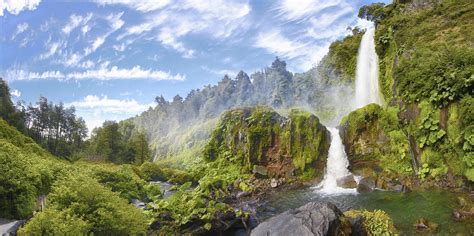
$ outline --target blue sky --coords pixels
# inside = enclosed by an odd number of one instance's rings
[[[287,61],[288,67],[292,72],[303,72],[316,65],[327,52],[330,43],[350,33],[346,28],[357,26],[362,28],[369,27],[370,23],[357,18],[358,7],[375,1],[367,0],[283,0],[279,1],[265,0],[252,1],[222,0],[92,0],[88,1],[18,0],[0,0],[0,76],[8,81],[14,99],[35,103],[41,94],[54,102],[63,101],[67,106],[74,105],[79,115],[85,118],[90,129],[97,126],[107,119],[123,119],[138,114],[152,106],[155,95],[164,95],[168,100],[177,94],[185,96],[189,90],[216,83],[226,74],[234,76],[240,69],[250,74],[270,64],[277,56]]]

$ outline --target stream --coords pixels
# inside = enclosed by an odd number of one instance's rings
[[[400,235],[413,235],[415,232],[412,227],[416,220],[423,217],[439,225],[438,230],[436,235],[474,235],[474,220],[459,222],[455,221],[452,216],[453,210],[458,207],[457,198],[459,194],[439,190],[404,193],[400,193],[385,191],[375,191],[370,193],[330,195],[326,194],[316,193],[310,188],[305,189],[284,191],[280,192],[275,192],[267,196],[264,201],[257,209],[257,216],[260,220],[264,220],[290,209],[294,209],[312,201],[326,201],[335,204],[342,212],[351,209],[365,209],[370,210],[381,209],[390,215]]]

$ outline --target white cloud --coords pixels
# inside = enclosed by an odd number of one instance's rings
[[[118,4],[123,5],[136,10],[138,11],[145,12],[153,11],[164,7],[170,3],[172,1],[168,0],[92,0],[95,2],[100,5],[105,5]]]
[[[11,40],[14,40],[16,36],[24,32],[28,29],[29,26],[28,23],[24,22],[25,23],[21,23],[17,25],[16,29],[11,38]]]
[[[71,15],[69,19],[69,22],[62,28],[62,32],[67,35],[68,35],[76,28],[82,25],[86,25],[89,22],[93,15],[91,14],[93,13],[89,13],[85,16],[75,15],[76,14]]]
[[[77,72],[68,74],[66,78],[73,79],[97,79],[101,80],[124,79],[143,79],[166,80],[183,80],[186,78],[179,74],[175,75],[171,75],[169,72],[149,70],[143,70],[140,66],[136,66],[130,69],[121,69],[115,66],[110,69],[102,68],[98,70],[88,70],[84,72]]]
[[[223,69],[222,70],[214,69],[210,68],[206,66],[202,66],[201,68],[205,71],[209,72],[209,73],[222,76],[227,75],[231,77],[234,77],[238,74],[234,71]]]
[[[113,48],[117,51],[121,52],[125,51],[126,47],[127,46],[123,43],[118,45],[113,45]]]
[[[194,50],[190,49],[187,49],[182,42],[178,41],[177,38],[186,33],[184,33],[186,29],[180,28],[182,29],[163,28],[159,34],[158,37],[159,40],[164,46],[169,47],[181,53],[182,53],[183,57],[186,58],[192,58],[194,54]],[[181,30],[181,32],[178,31]]]
[[[81,60],[97,50],[99,48],[105,43],[107,38],[113,33],[120,29],[125,23],[121,18],[124,12],[118,13],[113,13],[106,16],[105,19],[108,22],[111,29],[104,34],[96,37],[92,44],[88,47],[84,48],[83,53],[75,52],[77,53],[72,53],[68,56],[66,58],[62,63],[69,67],[74,66],[78,66],[78,64]]]
[[[309,43],[305,43],[291,40],[283,36],[281,32],[277,30],[272,30],[274,31],[264,32],[259,34],[256,38],[254,45],[255,47],[262,48],[268,51],[269,53],[284,57],[288,59],[293,59],[297,57],[305,55],[308,53],[307,48]]]
[[[330,1],[324,0],[301,0],[297,1],[291,0],[283,0],[276,7],[279,12],[280,16],[288,20],[297,20],[319,12],[327,8],[340,5],[342,0],[334,0]]]
[[[19,98],[21,96],[21,92],[19,90],[15,89],[9,93],[11,94],[11,95],[17,98]]]
[[[136,79],[169,80],[176,80],[180,81],[185,80],[185,76],[179,75],[181,74],[171,75],[170,73],[159,70],[143,69],[139,66],[135,66],[130,69],[125,69],[114,66],[109,69],[107,68],[108,64],[104,64],[100,69],[94,70],[88,70],[81,72],[73,72],[65,74],[58,71],[47,71],[39,73],[37,72],[31,72],[23,70],[8,70],[6,74],[6,78],[8,81],[21,80],[53,79],[66,80],[79,80],[86,79],[109,80],[114,80],[121,79],[121,80]]]
[[[88,61],[85,61],[79,64],[78,67],[86,69],[90,69],[91,68],[95,65],[91,60],[86,60]]]
[[[141,35],[149,33],[157,41],[161,43],[164,47],[172,49],[182,54],[183,58],[191,58],[195,55],[195,50],[190,48],[183,42],[182,38],[192,33],[205,33],[212,38],[221,40],[230,37],[238,32],[245,31],[251,25],[248,18],[251,8],[248,2],[232,0],[228,1],[220,0],[208,1],[196,0],[184,0],[177,4],[164,4],[159,11],[147,15],[145,21],[133,26],[127,28],[127,31],[117,37],[118,40],[131,35]],[[111,3],[124,4],[122,1],[105,1]],[[125,4],[129,7],[136,9],[133,4]]]
[[[132,99],[130,100],[109,99],[106,95],[101,97],[93,95],[88,95],[82,99],[84,100],[69,103],[68,105],[72,105],[78,109],[100,109],[104,112],[121,114],[122,113],[137,113],[146,110],[148,107],[153,105],[153,103],[149,104],[140,104],[136,101]]]
[[[149,107],[153,107],[155,105],[152,103],[146,104],[142,104],[133,99],[119,100],[121,99],[112,99],[105,96],[88,95],[81,100],[76,101],[66,104],[66,106],[74,106],[76,109],[78,115],[84,118],[90,132],[95,128],[101,126],[105,120],[118,120],[125,119],[138,114],[148,109]]]
[[[14,15],[18,15],[21,11],[26,10],[35,10],[36,8],[39,4],[41,0],[0,0],[0,16],[4,16],[4,10]]]
[[[21,80],[25,80],[46,79],[62,79],[66,76],[64,74],[58,71],[46,71],[41,73],[35,72],[30,72],[23,70],[7,70],[6,75],[6,80],[10,81]]]
[[[47,47],[49,47],[47,52],[40,54],[39,59],[42,60],[49,58],[54,55],[60,50],[64,43],[63,41],[51,43],[50,44],[49,39],[48,42],[46,44]]]

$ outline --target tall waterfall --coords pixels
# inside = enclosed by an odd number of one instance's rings
[[[379,93],[378,74],[378,57],[375,50],[374,34],[375,30],[374,28],[368,28],[362,38],[360,46],[358,51],[355,88],[355,108],[360,108],[371,103],[382,104],[382,100]]]
[[[359,48],[357,60],[355,96],[353,107],[359,108],[371,103],[383,104],[379,94],[378,75],[378,57],[375,50],[374,34],[375,28],[369,28],[363,36]],[[329,194],[357,193],[356,189],[344,188],[338,186],[338,180],[352,177],[352,175],[348,169],[349,163],[337,128],[333,128],[327,127],[331,135],[331,142],[327,162],[325,175],[323,181],[316,187],[318,192]],[[356,181],[357,177],[353,180]]]

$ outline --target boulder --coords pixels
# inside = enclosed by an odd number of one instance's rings
[[[265,236],[270,235],[274,236],[285,235],[297,235],[301,236],[320,235],[336,235],[341,225],[340,217],[342,216],[342,212],[334,205],[329,203],[321,203],[311,202],[303,206],[294,210],[290,210],[273,217],[258,225],[251,233],[252,236]]]
[[[253,170],[252,172],[258,177],[266,177],[268,175],[267,168],[264,166],[259,165],[255,165],[253,166]]]
[[[356,188],[357,186],[357,182],[355,180],[353,175],[349,175],[347,176],[337,180],[337,185],[344,188]]]
[[[357,191],[360,193],[368,192],[372,192],[375,188],[375,180],[369,177],[365,177],[367,178],[362,178],[359,182],[357,186]]]

